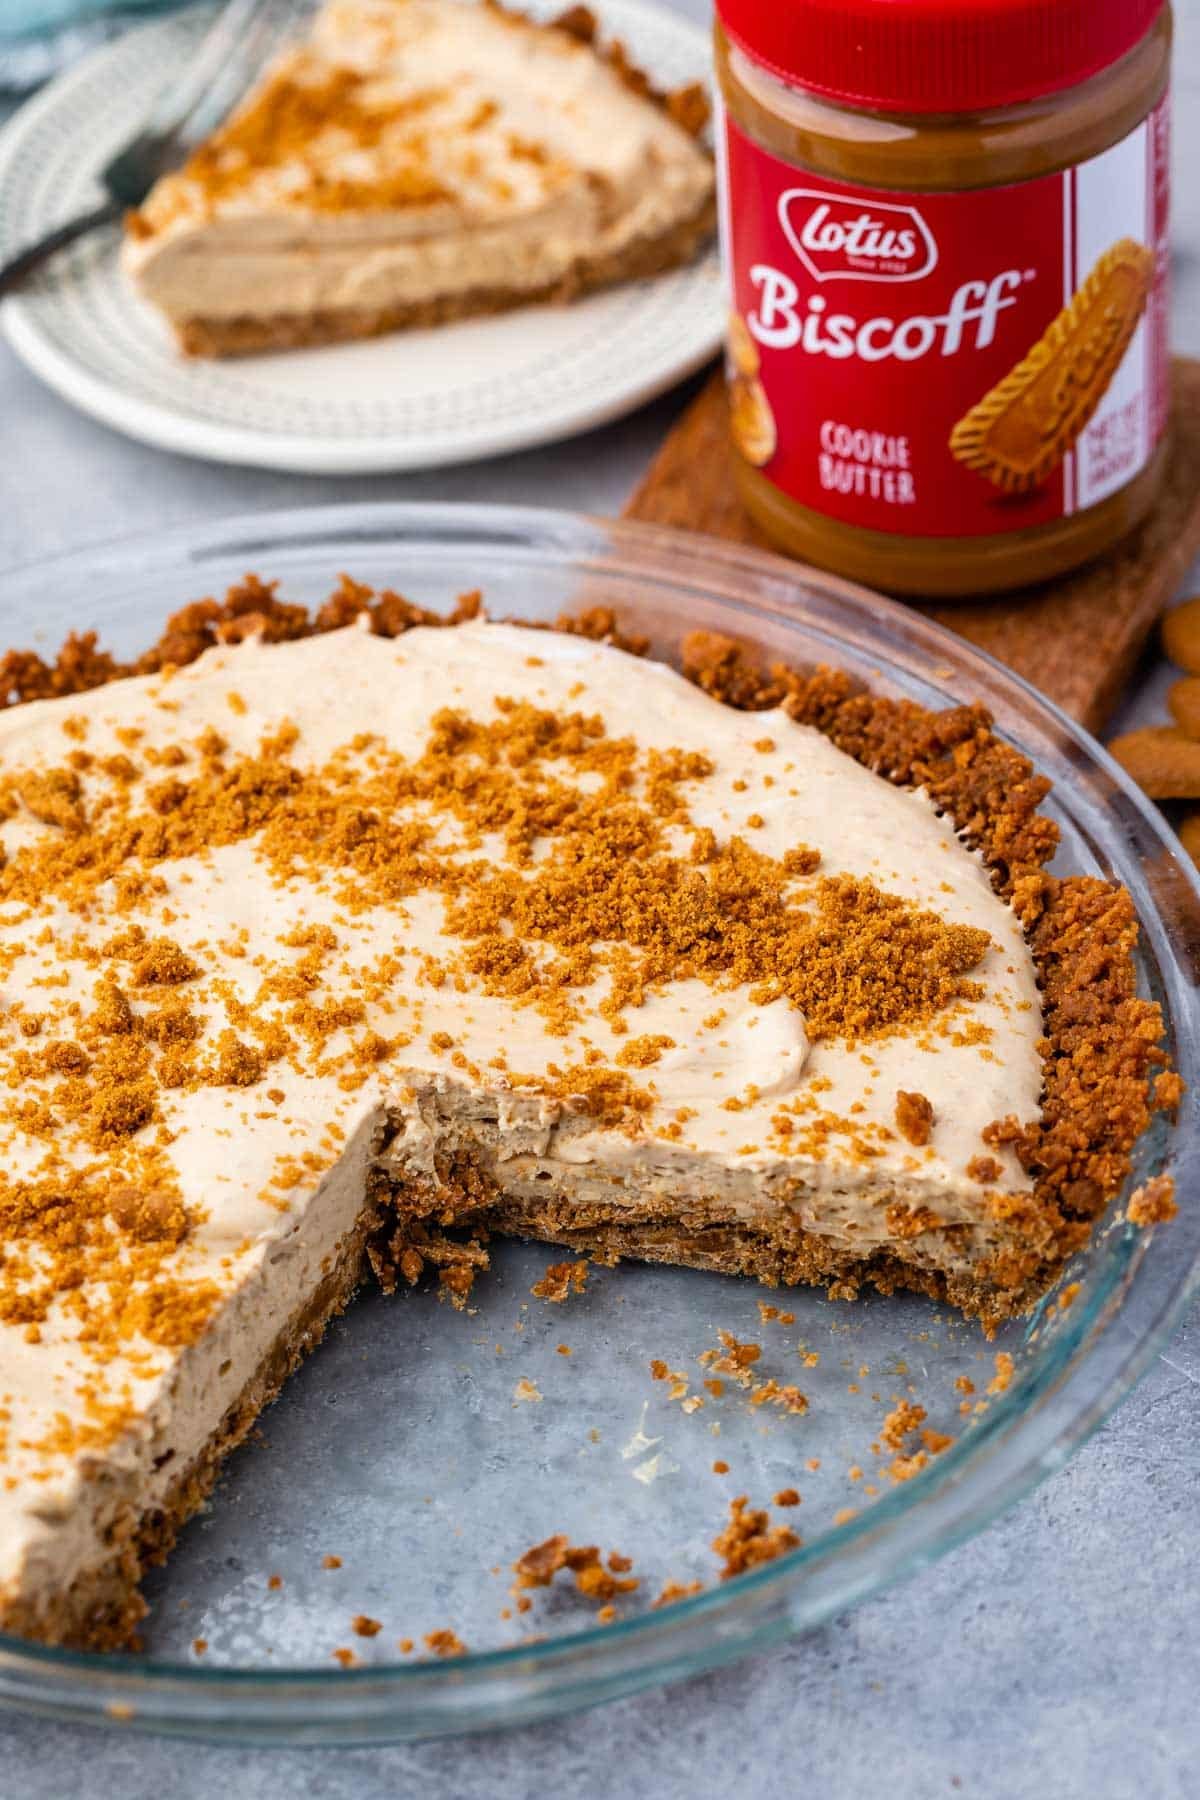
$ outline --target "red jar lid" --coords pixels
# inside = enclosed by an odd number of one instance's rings
[[[717,0],[718,14],[730,40],[784,81],[845,102],[875,110],[922,114],[972,112],[1025,101],[1078,84],[1119,59],[1139,42],[1163,10],[1165,0]]]

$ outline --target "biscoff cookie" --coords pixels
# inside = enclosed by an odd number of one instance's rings
[[[1185,601],[1168,612],[1164,619],[1162,630],[1163,647],[1170,660],[1187,673],[1200,675],[1200,594]]]
[[[1180,824],[1178,834],[1184,848],[1196,863],[1200,866],[1200,811],[1188,813]]]
[[[746,322],[737,311],[729,313],[727,336],[729,357],[737,374],[747,377],[756,377],[760,370],[760,357],[758,348]]]
[[[1173,725],[1138,729],[1115,738],[1107,745],[1111,754],[1148,796],[1154,799],[1200,799],[1200,743]]]
[[[1099,258],[1085,282],[1016,367],[974,405],[952,430],[948,445],[956,459],[1007,493],[1026,493],[1039,485],[1072,449],[1096,411],[1123,358],[1146,305],[1155,273],[1155,252],[1127,237],[1113,244]]]
[[[1186,676],[1173,685],[1167,696],[1167,704],[1177,726],[1190,737],[1200,738],[1200,676]]]
[[[748,463],[757,468],[766,465],[774,455],[777,445],[777,434],[774,416],[762,384],[756,377],[738,375],[730,385],[730,411],[732,436],[736,447]]]

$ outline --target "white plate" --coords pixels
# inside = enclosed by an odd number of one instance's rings
[[[571,305],[532,307],[491,318],[346,345],[213,363],[183,360],[161,321],[132,294],[117,265],[117,234],[110,230],[63,254],[33,287],[6,302],[0,313],[11,346],[33,372],[71,403],[118,430],[166,449],[215,460],[304,472],[351,474],[438,466],[549,442],[609,421],[664,391],[714,355],[722,330],[721,284],[715,251],[676,273],[615,288]],[[139,28],[78,66],[21,110],[0,138],[0,257],[97,201],[94,172],[139,123],[167,71],[189,54],[209,15],[200,8]],[[707,75],[708,35],[696,25],[637,0],[599,0],[603,34],[619,36],[657,83],[670,87]],[[563,0],[527,0],[530,13],[553,16]]]

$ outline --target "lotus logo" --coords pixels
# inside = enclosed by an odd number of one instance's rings
[[[840,199],[818,191],[797,188],[785,191],[778,200],[779,221],[797,257],[816,281],[860,279],[914,281],[930,273],[937,264],[937,245],[927,224],[915,207],[872,200]]]

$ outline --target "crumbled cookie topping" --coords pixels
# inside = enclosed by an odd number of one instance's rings
[[[934,1116],[932,1104],[923,1094],[902,1091],[897,1092],[895,1114],[897,1127],[903,1137],[914,1146],[923,1146],[930,1141]]]
[[[1143,1227],[1159,1224],[1169,1221],[1178,1211],[1175,1195],[1175,1183],[1169,1175],[1160,1175],[1138,1188],[1130,1199],[1127,1209],[1127,1217],[1131,1223]]]
[[[586,1598],[607,1603],[616,1596],[636,1591],[640,1585],[639,1579],[628,1574],[633,1565],[632,1559],[614,1551],[610,1552],[606,1564],[597,1546],[573,1546],[564,1534],[556,1534],[525,1552],[513,1565],[514,1583],[512,1592],[550,1586],[558,1572],[565,1568],[572,1572],[577,1590]]]
[[[556,1304],[564,1303],[570,1295],[581,1295],[585,1290],[590,1267],[586,1259],[575,1262],[561,1262],[550,1264],[541,1279],[532,1286],[531,1293],[535,1296]]]
[[[713,1541],[712,1549],[723,1561],[719,1579],[724,1581],[777,1558],[800,1546],[800,1537],[787,1525],[772,1525],[766,1509],[750,1509],[747,1496],[741,1495],[729,1502],[729,1522]]]

